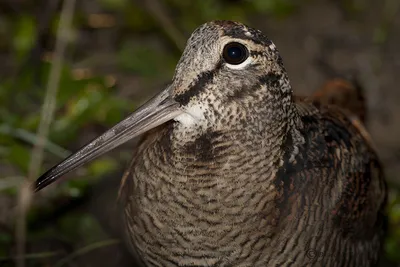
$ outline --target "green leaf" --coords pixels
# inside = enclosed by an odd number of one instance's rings
[[[89,165],[88,170],[90,175],[93,176],[98,177],[103,175],[109,172],[111,172],[117,169],[118,165],[114,159],[98,159],[91,164]]]
[[[16,24],[15,31],[14,29],[15,34],[13,40],[13,47],[15,50],[18,59],[21,60],[26,53],[33,47],[35,41],[36,23],[32,16],[25,14],[20,17]]]

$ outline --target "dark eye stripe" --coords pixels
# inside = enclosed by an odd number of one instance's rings
[[[182,105],[184,105],[188,104],[191,98],[198,95],[202,90],[205,87],[213,81],[214,77],[219,71],[222,65],[222,62],[220,61],[213,70],[203,72],[198,75],[196,80],[193,81],[187,90],[182,93],[175,96],[175,100]]]

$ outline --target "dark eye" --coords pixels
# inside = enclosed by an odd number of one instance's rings
[[[230,64],[236,65],[240,64],[246,60],[248,58],[249,54],[247,48],[242,44],[235,42],[230,43],[226,44],[223,50],[223,57],[226,62]]]

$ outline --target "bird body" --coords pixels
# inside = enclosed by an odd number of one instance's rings
[[[163,92],[122,122],[43,175],[35,186],[40,189],[67,172],[128,139],[145,132],[125,175],[120,190],[126,224],[126,238],[139,262],[144,266],[346,266],[353,267],[377,265],[385,231],[385,209],[387,190],[379,160],[367,135],[349,114],[337,105],[328,105],[315,98],[294,98],[289,80],[278,51],[274,44],[259,31],[239,23],[227,21],[213,21],[200,26],[192,35],[178,64],[172,82]]]
[[[364,95],[363,90],[359,84],[355,79],[347,79],[336,77],[338,78],[331,79],[325,82],[322,87],[317,90],[313,93],[312,98],[317,99],[321,104],[328,105],[335,105],[347,110],[358,117],[360,121],[364,124],[366,123],[366,103]]]
[[[290,158],[294,150],[290,134],[272,141],[261,135],[257,138],[252,134],[241,133],[241,139],[229,131],[209,132],[185,143],[179,138],[180,134],[173,122],[146,136],[139,149],[122,192],[129,196],[125,199],[128,236],[133,247],[148,266],[291,266],[375,266],[381,249],[384,232],[384,222],[385,186],[378,159],[359,131],[341,111],[334,107],[317,107],[310,103],[294,103],[300,115],[302,123],[301,133],[305,140],[298,148],[297,155],[292,162]],[[280,145],[271,150],[271,143],[275,144],[280,139]]]

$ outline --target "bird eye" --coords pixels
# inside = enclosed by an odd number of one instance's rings
[[[245,61],[248,57],[249,53],[246,47],[242,44],[235,42],[230,43],[226,44],[223,50],[223,57],[226,62],[230,64],[236,65],[240,64]]]

